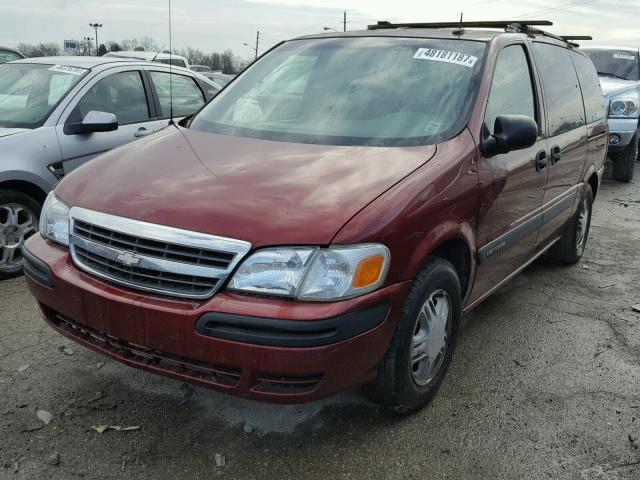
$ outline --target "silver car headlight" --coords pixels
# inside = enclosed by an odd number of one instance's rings
[[[379,244],[361,244],[363,245],[337,246],[328,248],[310,247],[287,247],[267,248],[256,252],[245,260],[233,276],[228,286],[230,290],[269,295],[273,295],[311,301],[329,301],[355,297],[372,291],[381,286],[385,279],[390,264],[390,253],[386,246]]]
[[[69,246],[69,207],[56,197],[53,192],[50,192],[47,197],[43,206],[39,223],[39,230],[41,235],[46,238],[61,244],[65,246]]]
[[[640,111],[640,100],[635,96],[622,96],[611,99],[609,107],[609,118],[638,118]]]

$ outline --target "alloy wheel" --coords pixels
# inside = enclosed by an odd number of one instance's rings
[[[0,205],[0,271],[8,273],[18,271],[22,268],[22,256],[21,251],[26,239],[33,234],[38,231],[38,220],[35,214],[28,208],[23,205],[12,203]]]

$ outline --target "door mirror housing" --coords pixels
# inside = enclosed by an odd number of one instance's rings
[[[528,148],[536,143],[538,136],[538,126],[535,120],[531,117],[520,115],[509,115],[505,116],[498,116],[495,121],[494,129],[494,133],[484,140],[482,144],[482,151],[487,158],[517,150]]]
[[[112,113],[97,111],[89,111],[80,122],[66,124],[64,128],[64,133],[69,135],[78,134],[85,134],[97,132],[106,132],[118,130],[118,121],[116,116]]]

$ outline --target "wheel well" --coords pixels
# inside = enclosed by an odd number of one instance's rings
[[[598,189],[598,178],[596,173],[593,173],[589,179],[589,183],[592,189],[594,199],[596,196],[597,191]]]
[[[46,198],[47,194],[41,188],[34,184],[26,181],[16,180],[0,182],[0,189],[8,189],[18,191],[28,195],[38,202],[41,206],[43,204]]]
[[[463,298],[466,294],[468,289],[471,270],[471,253],[466,241],[459,239],[451,239],[438,246],[430,255],[449,261],[455,268],[459,277],[461,285]]]

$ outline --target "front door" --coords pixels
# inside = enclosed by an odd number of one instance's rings
[[[61,119],[56,129],[61,146],[64,172],[68,173],[87,161],[102,153],[140,138],[161,129],[161,122],[156,118],[154,106],[140,70],[134,69],[125,70],[119,69],[97,77],[97,81],[87,86],[80,94],[77,102],[71,104]],[[80,122],[89,111],[99,111],[113,113],[118,121],[118,130],[110,132],[99,132],[88,134],[68,134],[64,132],[64,124],[69,123]]]
[[[531,254],[539,229],[544,190],[547,179],[547,169],[537,165],[536,158],[546,156],[547,144],[541,128],[537,142],[530,148],[488,158],[479,158],[478,173],[482,194],[476,239],[478,264],[475,283],[469,302],[473,303],[493,289],[525,262]],[[539,125],[543,125],[540,97],[532,74],[529,51],[524,44],[515,44],[504,47],[497,58],[490,93],[485,112],[484,135],[492,134],[496,117],[503,115],[524,115],[536,120]]]

